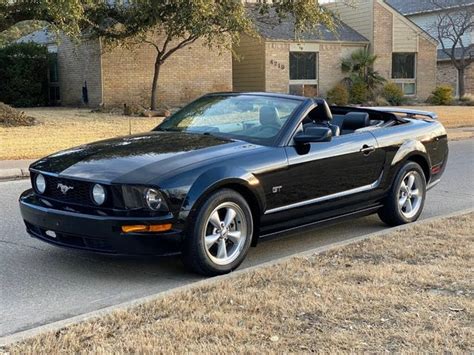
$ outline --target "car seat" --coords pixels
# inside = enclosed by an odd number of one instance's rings
[[[259,116],[260,125],[263,127],[273,127],[279,129],[280,129],[282,125],[277,108],[273,106],[268,105],[260,107]]]

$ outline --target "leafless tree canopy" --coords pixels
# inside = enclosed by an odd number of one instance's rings
[[[465,94],[464,81],[464,74],[465,70],[470,64],[474,62],[474,45],[471,43],[466,43],[464,39],[466,34],[472,32],[473,26],[473,5],[461,5],[456,7],[441,0],[429,0],[441,10],[434,25],[434,29],[443,51],[450,59],[452,63],[458,71],[459,75],[459,95],[462,96]]]

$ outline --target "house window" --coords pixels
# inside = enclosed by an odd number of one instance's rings
[[[58,62],[57,53],[49,53],[49,82],[52,83],[56,83],[59,81],[58,76]]]
[[[289,90],[290,94],[293,94],[312,97],[318,95],[318,52],[297,51],[299,52],[289,52]]]
[[[56,105],[60,103],[60,90],[59,86],[58,65],[58,61],[57,54],[57,52],[49,53],[49,68],[48,73],[49,95],[49,105]]]
[[[317,69],[316,71],[317,53],[315,52],[290,52],[290,80],[317,80]]]
[[[416,53],[392,53],[392,78],[395,83],[400,86],[405,95],[410,96],[416,95]]]

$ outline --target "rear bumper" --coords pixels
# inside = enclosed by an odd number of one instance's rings
[[[85,250],[100,253],[126,255],[162,255],[178,253],[181,249],[182,230],[172,230],[168,232],[156,233],[123,233],[120,228],[124,225],[173,223],[172,219],[168,217],[150,217],[140,218],[92,215],[65,210],[54,209],[46,206],[44,202],[37,198],[32,190],[27,190],[20,197],[20,210],[28,232],[31,236],[52,244],[63,247]]]

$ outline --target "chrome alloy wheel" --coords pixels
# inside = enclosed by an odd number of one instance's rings
[[[230,202],[224,202],[216,207],[211,213],[206,221],[203,233],[204,243],[206,253],[213,263],[220,265],[228,265],[238,258],[244,246],[249,233],[249,224],[242,209],[236,203]]]
[[[417,214],[422,204],[423,194],[423,186],[422,181],[423,177],[419,173],[415,171],[409,171],[402,180],[399,191],[398,198],[398,207],[401,214],[407,219],[411,218]]]

